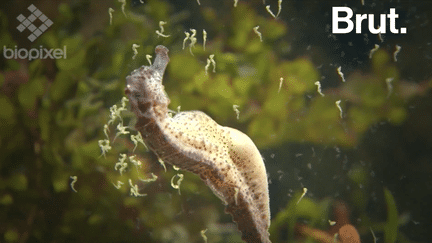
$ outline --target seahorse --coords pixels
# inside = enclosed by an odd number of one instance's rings
[[[245,242],[270,242],[268,230],[270,223],[269,194],[266,169],[262,158],[257,148],[251,139],[245,134],[233,128],[221,126],[206,114],[200,111],[186,111],[171,115],[168,108],[170,101],[162,84],[163,76],[169,61],[168,50],[165,46],[158,45],[155,50],[156,55],[152,66],[143,66],[133,71],[126,79],[127,83],[125,93],[129,99],[131,110],[135,113],[137,121],[135,127],[141,134],[146,144],[161,160],[198,175],[225,204],[227,213],[231,214]]]

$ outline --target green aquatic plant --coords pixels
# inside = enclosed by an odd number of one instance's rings
[[[361,223],[355,227],[350,224],[350,211],[345,203],[328,198],[318,201],[307,197],[303,198],[301,193],[297,192],[292,199],[287,205],[276,217],[273,221],[270,229],[271,239],[275,242],[282,242],[291,240],[295,238],[294,236],[300,234],[306,237],[306,240],[316,240],[316,242],[360,242],[358,230],[363,234],[370,234],[376,240],[375,234],[383,233],[385,242],[395,242],[399,239],[406,239],[398,236],[402,234],[399,230],[399,225],[401,224],[395,202],[391,192],[386,188],[384,188],[384,198],[387,208],[387,220],[384,222],[377,222],[373,223],[371,216],[367,216],[366,209],[361,209]],[[334,208],[332,213],[331,207]],[[344,234],[343,238],[340,234]],[[356,241],[351,240],[356,239]]]

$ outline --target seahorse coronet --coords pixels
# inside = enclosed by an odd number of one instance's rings
[[[165,46],[157,46],[155,50],[156,56],[152,66],[144,66],[135,70],[126,78],[127,82],[125,92],[129,99],[131,107],[137,118],[136,129],[141,133],[146,144],[160,159],[187,171],[197,174],[226,205],[226,212],[230,213],[242,234],[242,239],[247,242],[270,242],[268,230],[270,223],[269,194],[266,169],[262,157],[254,143],[247,135],[236,129],[219,125],[212,118],[200,111],[181,111],[171,118],[168,107],[170,101],[162,84],[163,76],[169,61],[168,50]]]

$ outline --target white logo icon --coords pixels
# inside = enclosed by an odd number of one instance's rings
[[[51,20],[32,4],[28,7],[28,10],[32,13],[27,18],[23,15],[21,14],[16,18],[22,23],[16,28],[21,32],[22,32],[26,29],[30,30],[32,32],[28,37],[28,39],[32,42],[35,40],[49,28],[53,23]],[[38,19],[43,22],[42,23],[39,27],[37,27],[32,23],[37,19]]]

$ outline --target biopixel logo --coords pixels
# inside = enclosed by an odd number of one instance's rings
[[[29,17],[26,18],[24,15],[20,14],[17,18],[20,23],[17,28],[20,32],[22,32],[26,29],[30,30],[32,32],[28,37],[28,39],[32,42],[35,40],[49,28],[53,23],[51,20],[32,4],[28,7],[28,9],[31,13]],[[42,23],[39,27],[37,27],[32,23],[37,19],[38,19],[43,22]]]
[[[50,19],[37,8],[32,4],[27,8],[31,13],[27,18],[22,14],[16,17],[20,24],[17,27],[18,31],[22,32],[27,29],[32,33],[27,37],[32,43],[47,30],[53,23]],[[66,45],[62,48],[56,48],[48,49],[41,46],[38,48],[32,48],[29,50],[22,48],[18,49],[18,47],[10,48],[3,46],[3,56],[7,59],[27,59],[30,61],[36,59],[59,59],[63,58],[66,59]],[[37,27],[32,23],[38,19],[43,23],[38,27]]]

